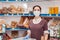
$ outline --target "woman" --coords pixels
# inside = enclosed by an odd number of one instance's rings
[[[35,16],[31,21],[30,19],[29,29],[31,29],[27,31],[27,36],[26,37],[29,35],[31,35],[31,38],[35,38],[37,40],[48,40],[48,30],[47,32],[48,29],[46,20],[43,19],[39,16],[41,12],[41,7],[38,5],[37,5],[33,7],[33,12]]]

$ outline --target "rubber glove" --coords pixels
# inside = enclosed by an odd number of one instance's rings
[[[24,40],[28,40],[30,37],[31,31],[29,30],[27,30],[27,34],[24,38]]]
[[[23,40],[27,40],[31,37],[29,35],[26,35]]]
[[[7,25],[3,24],[2,25],[2,32],[5,33],[6,31],[5,26]]]

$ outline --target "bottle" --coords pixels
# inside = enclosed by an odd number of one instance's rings
[[[0,40],[2,40],[2,35],[0,35]]]
[[[5,33],[6,29],[5,28],[6,25],[4,24],[2,24],[2,33]]]

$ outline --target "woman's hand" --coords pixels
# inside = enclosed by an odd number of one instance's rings
[[[43,35],[45,36],[41,36],[41,40],[48,40],[48,34]]]
[[[48,40],[48,35],[47,32],[44,36],[44,40]]]
[[[44,36],[41,36],[41,40],[44,40]]]

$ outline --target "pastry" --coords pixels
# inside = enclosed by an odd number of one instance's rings
[[[24,12],[24,8],[23,8],[19,6],[17,9],[17,13],[23,13]]]
[[[11,10],[11,13],[17,13],[16,9],[17,8],[13,5],[10,6]]]
[[[3,14],[7,14],[8,12],[7,8],[5,6],[4,8],[3,6],[2,11]]]
[[[17,24],[17,22],[16,21],[12,21],[11,23],[11,27],[14,28],[16,28]]]

